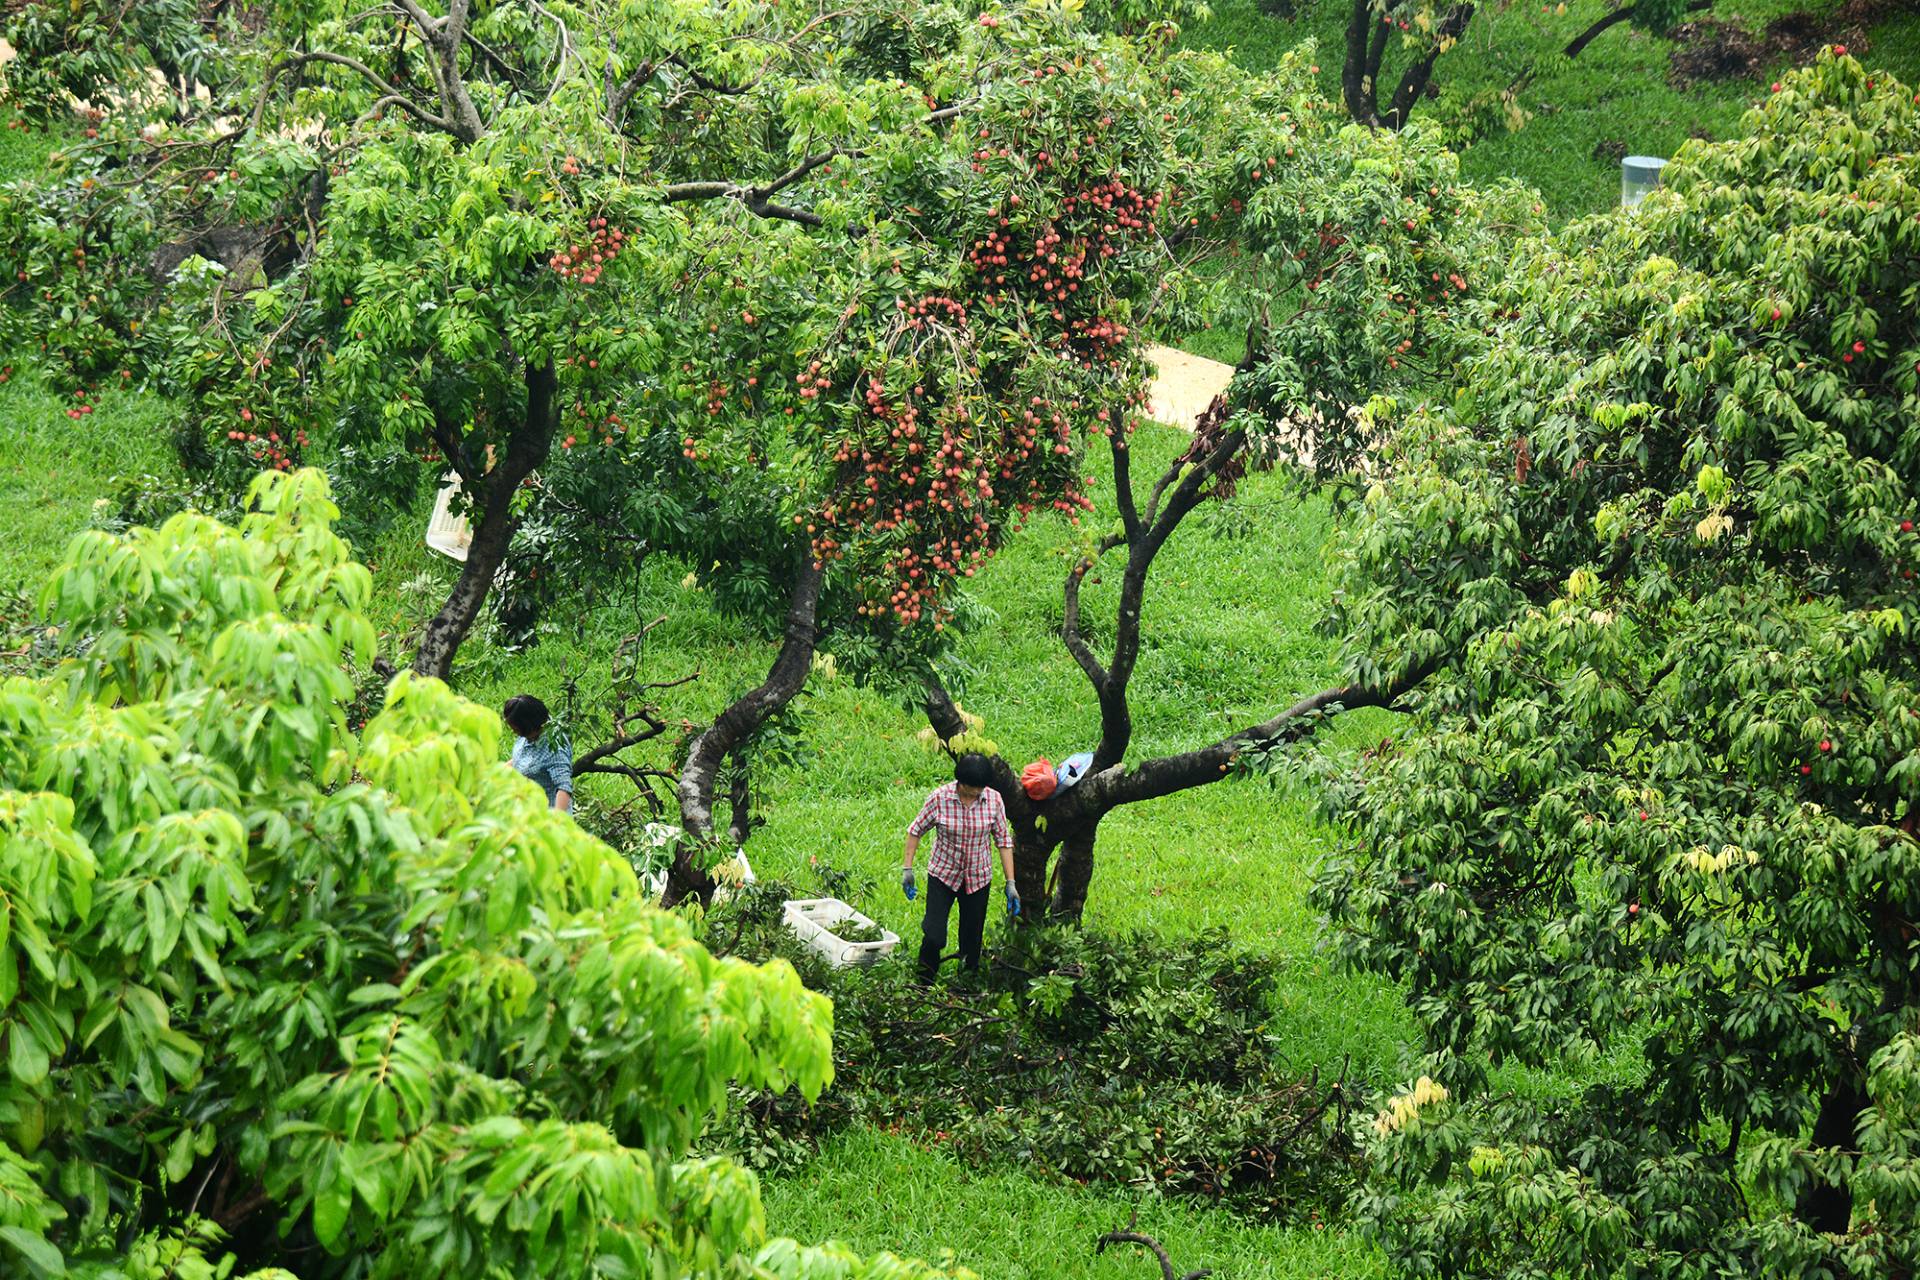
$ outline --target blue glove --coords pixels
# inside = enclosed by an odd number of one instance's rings
[[[901,883],[905,897],[910,901],[916,898],[917,891],[914,873],[911,868],[903,869]]]
[[[1021,902],[1016,890],[1010,885],[1005,889],[1006,901],[1006,907],[1009,917],[1017,917],[1021,910]]]

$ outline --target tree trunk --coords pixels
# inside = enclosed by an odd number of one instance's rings
[[[728,839],[737,846],[743,846],[750,837],[753,827],[751,777],[748,755],[737,747],[732,755],[732,771],[729,790],[729,818]]]
[[[1062,842],[1053,895],[1048,907],[1048,918],[1078,922],[1083,915],[1094,866],[1094,854],[1099,818],[1095,817],[1091,822],[1074,828]]]
[[[1389,27],[1374,10],[1371,0],[1352,0],[1346,35],[1342,77],[1343,99],[1350,115],[1356,122],[1372,126],[1380,125],[1377,103],[1377,73],[1384,53]]]
[[[1443,42],[1460,38],[1475,13],[1476,3],[1457,3],[1443,16],[1426,46],[1402,74],[1383,108],[1381,104],[1381,71],[1394,29],[1386,14],[1376,10],[1372,0],[1351,0],[1342,73],[1342,97],[1350,116],[1358,123],[1397,130],[1405,126],[1415,102],[1427,91]]]
[[[458,648],[468,635],[509,548],[518,523],[512,512],[512,501],[521,484],[546,460],[555,428],[557,379],[551,358],[543,366],[530,366],[525,376],[528,393],[526,417],[509,438],[504,458],[490,473],[467,454],[458,437],[459,424],[448,425],[441,444],[465,487],[477,496],[473,534],[464,566],[446,602],[426,626],[413,665],[418,674],[447,680]]]
[[[1031,821],[1012,821],[1012,804],[1008,804],[1014,832],[1014,862],[1015,884],[1023,905],[1023,910],[1043,911],[1048,901],[1047,877],[1050,858],[1059,841],[1056,835],[1039,831]]]
[[[713,840],[712,801],[721,764],[771,716],[778,713],[800,692],[810,671],[817,633],[816,616],[823,575],[821,566],[804,561],[796,573],[782,646],[764,682],[732,703],[691,743],[677,789],[686,839],[677,853],[662,902],[669,907],[692,895],[709,902],[715,885],[695,859]]]
[[[1434,41],[1404,72],[1386,110],[1379,114],[1388,127],[1397,130],[1403,128],[1410,118],[1413,105],[1427,90],[1430,83],[1434,64],[1441,52],[1441,42],[1458,39],[1471,21],[1476,7],[1474,3],[1460,3],[1455,5],[1441,21],[1434,35]]]
[[[1850,1071],[1833,1083],[1822,1100],[1811,1135],[1811,1145],[1816,1148],[1850,1150],[1854,1147],[1856,1119],[1869,1102],[1856,1072]],[[1796,1216],[1812,1230],[1829,1234],[1845,1234],[1850,1226],[1853,1203],[1852,1190],[1844,1183],[1815,1182],[1801,1191],[1796,1207]]]

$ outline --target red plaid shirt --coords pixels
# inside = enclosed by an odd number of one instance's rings
[[[908,829],[909,836],[922,836],[931,829],[939,829],[934,850],[928,857],[927,871],[960,894],[972,893],[987,886],[993,879],[988,840],[1002,848],[1010,848],[1013,839],[1001,796],[989,787],[970,805],[958,796],[956,783],[948,782],[933,791]]]

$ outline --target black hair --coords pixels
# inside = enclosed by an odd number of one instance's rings
[[[537,740],[549,721],[549,711],[540,699],[531,695],[522,694],[509,698],[504,705],[502,715],[508,726],[518,735],[529,740]]]
[[[965,753],[955,759],[954,777],[956,782],[962,785],[985,788],[992,781],[992,772],[990,764],[983,755],[976,753]]]

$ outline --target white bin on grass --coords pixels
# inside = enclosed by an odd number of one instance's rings
[[[835,931],[853,925],[880,926],[845,902],[834,898],[787,899],[784,912],[786,925],[801,941],[820,954],[834,967],[866,967],[892,952],[899,942],[899,935],[881,927],[882,939],[871,942],[849,942]]]

